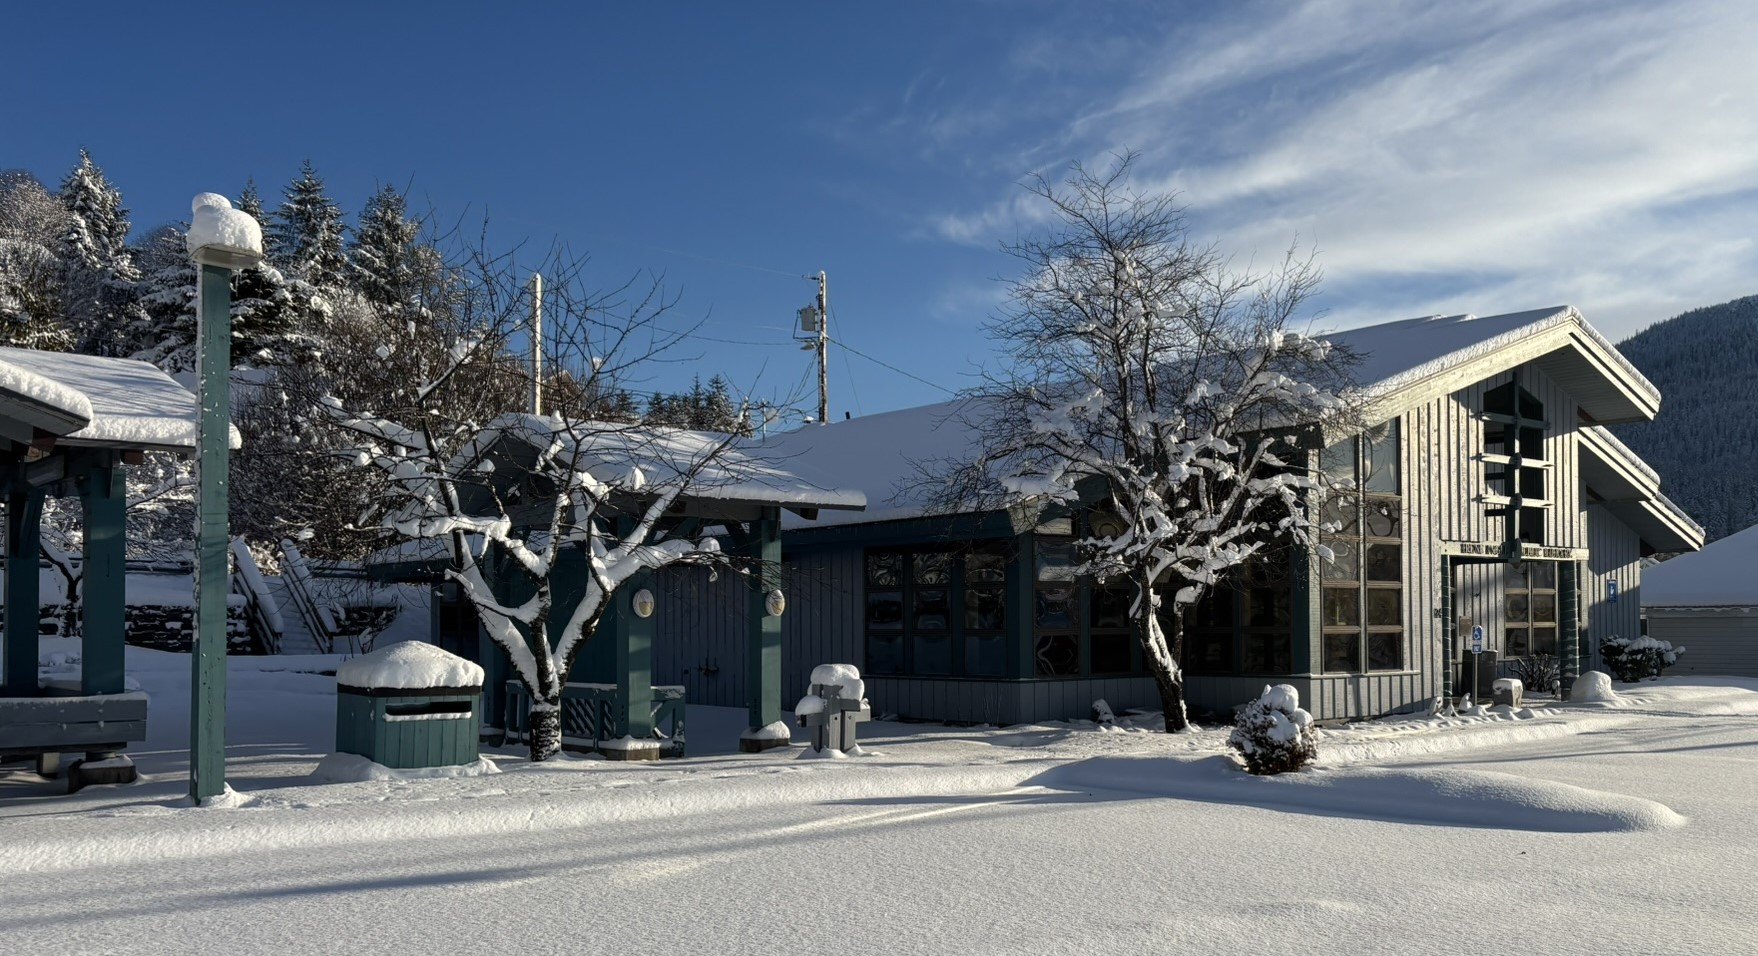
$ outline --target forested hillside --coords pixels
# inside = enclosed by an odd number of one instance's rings
[[[1619,426],[1614,431],[1661,474],[1664,492],[1706,527],[1710,541],[1758,523],[1758,295],[1693,310],[1654,325],[1619,344],[1619,348],[1663,393],[1662,409],[1655,423]]]

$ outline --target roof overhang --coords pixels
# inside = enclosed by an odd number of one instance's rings
[[[1636,533],[1649,553],[1700,550],[1705,542],[1705,530],[1661,492],[1659,476],[1629,448],[1603,428],[1589,426],[1579,429],[1579,465],[1583,482],[1590,493],[1590,502],[1604,508]]]
[[[1495,336],[1367,385],[1366,417],[1370,424],[1384,421],[1506,371],[1531,363],[1575,398],[1583,413],[1596,423],[1610,424],[1653,420],[1660,408],[1660,392],[1571,306],[1533,313],[1534,319]]]

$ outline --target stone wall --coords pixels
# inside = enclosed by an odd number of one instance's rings
[[[176,652],[189,652],[194,631],[194,607],[189,605],[130,604],[125,611],[125,641],[131,645]],[[235,599],[227,608],[227,643],[229,654],[256,654],[264,651],[250,636],[244,605]],[[65,606],[60,604],[42,605],[39,616],[39,634],[49,637],[61,637],[63,631]],[[0,608],[0,625],[4,619],[4,608]],[[79,612],[76,608],[74,618],[77,629]]]

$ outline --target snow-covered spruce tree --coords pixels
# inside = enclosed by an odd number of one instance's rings
[[[259,191],[255,185],[254,178],[247,178],[247,182],[240,193],[237,208],[258,221],[259,224],[266,226],[269,222]],[[270,235],[265,228],[264,238],[264,250],[266,255],[272,256],[274,252]]]
[[[1188,726],[1181,661],[1183,614],[1228,572],[1274,544],[1306,543],[1315,531],[1317,510],[1307,508],[1324,491],[1308,466],[1308,450],[1320,447],[1319,428],[1353,421],[1346,385],[1348,355],[1292,328],[1320,278],[1311,263],[1290,257],[1272,274],[1236,273],[1212,247],[1194,245],[1172,196],[1142,196],[1127,189],[1130,156],[1098,176],[1077,165],[1064,189],[1037,178],[1029,187],[1055,214],[1051,231],[1006,247],[1026,268],[988,330],[1011,362],[974,395],[984,447],[975,468],[962,469],[949,494],[1001,502],[1099,501],[1123,530],[1080,540],[1077,573],[1097,581],[1124,580],[1132,586],[1132,620],[1160,696],[1169,733]]]
[[[303,280],[321,289],[336,285],[343,280],[346,263],[343,251],[344,229],[342,209],[326,194],[324,183],[308,159],[302,165],[301,174],[285,188],[283,201],[273,215],[265,231],[273,241],[272,262],[281,267],[293,278]]]
[[[348,249],[351,285],[377,311],[395,321],[401,321],[405,315],[420,310],[422,287],[418,243],[422,230],[421,222],[407,217],[405,199],[395,188],[387,185],[367,199]]]
[[[443,545],[449,560],[447,575],[473,604],[487,635],[505,651],[532,700],[530,756],[535,762],[551,758],[561,747],[560,707],[563,684],[619,588],[641,571],[682,563],[727,563],[713,538],[698,539],[667,518],[673,503],[705,484],[736,439],[633,424],[524,413],[493,414],[480,400],[487,379],[530,383],[505,349],[527,314],[522,273],[487,259],[468,289],[473,298],[447,349],[410,349],[411,389],[389,399],[390,409],[345,408],[338,398],[327,405],[332,419],[361,438],[354,460],[381,480],[381,492],[359,523],[385,529],[395,540]],[[545,268],[545,329],[554,360],[587,376],[582,387],[603,391],[678,339],[654,325],[670,305],[657,283],[631,305],[582,291],[576,264],[552,261]],[[576,604],[560,593],[563,565],[584,566],[586,582]]]
[[[78,162],[65,178],[57,195],[68,215],[61,243],[61,308],[75,338],[77,350],[86,354],[127,355],[127,342],[145,325],[144,313],[137,301],[136,284],[140,277],[127,242],[130,224],[120,191],[111,185],[83,147]]]
[[[131,357],[150,362],[170,373],[189,372],[195,370],[196,304],[198,293],[198,270],[188,253],[184,230],[178,226],[164,225],[148,232],[138,244],[134,254],[142,272],[140,303],[145,313],[145,327],[137,332],[130,343]]]
[[[1241,754],[1251,774],[1271,775],[1298,770],[1316,758],[1316,734],[1310,713],[1300,708],[1297,688],[1286,684],[1265,687],[1260,697],[1246,705],[1240,712],[1228,741],[1229,746]]]

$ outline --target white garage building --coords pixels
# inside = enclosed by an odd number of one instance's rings
[[[1667,671],[1668,676],[1711,675],[1758,677],[1758,525],[1710,544],[1697,553],[1683,555],[1643,571],[1641,583],[1641,602],[1648,635],[1688,649],[1676,665]]]

